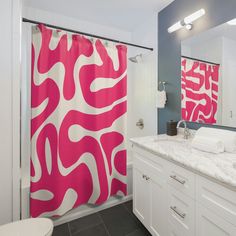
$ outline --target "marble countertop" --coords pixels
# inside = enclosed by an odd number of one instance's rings
[[[236,190],[236,153],[226,153],[214,154],[201,151],[195,149],[191,147],[191,139],[187,140],[183,139],[182,135],[173,136],[161,135],[156,135],[158,136],[153,136],[133,138],[130,139],[131,142],[159,156],[168,160],[176,162],[185,167],[189,169],[204,175],[212,178],[223,184]]]

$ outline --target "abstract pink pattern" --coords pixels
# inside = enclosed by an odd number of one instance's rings
[[[182,119],[189,121],[202,123],[213,124],[217,122],[218,93],[219,81],[219,70],[220,66],[215,64],[207,63],[186,58],[183,57],[181,60],[181,101],[181,105]]]
[[[42,25],[33,28],[32,39],[32,62],[31,101],[32,116],[31,123],[31,188],[30,209],[32,217],[47,216],[61,216],[73,208],[86,203],[101,204],[114,194],[127,195],[126,176],[126,152],[124,139],[127,104],[126,94],[127,74],[127,48],[122,45],[106,45],[100,40],[92,41],[84,36],[71,34],[61,31],[52,30]]]

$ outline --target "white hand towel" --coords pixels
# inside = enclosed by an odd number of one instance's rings
[[[220,129],[213,128],[201,127],[196,133],[195,135],[198,136],[198,135],[210,138],[214,138],[218,139],[222,141],[224,145],[225,151],[228,152],[233,153],[231,152],[236,152],[236,132]]]
[[[162,91],[157,91],[157,108],[164,108],[167,100],[166,91],[164,90]]]
[[[191,146],[196,149],[207,152],[211,153],[215,153],[215,154],[224,152],[224,145],[222,141],[218,139],[214,138],[205,137],[203,136],[197,135],[197,137],[196,135],[192,141]]]

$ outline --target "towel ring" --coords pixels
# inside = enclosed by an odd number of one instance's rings
[[[166,82],[162,81],[161,82],[160,80],[159,85],[161,84],[163,88],[164,91],[166,91],[166,86],[165,88]]]

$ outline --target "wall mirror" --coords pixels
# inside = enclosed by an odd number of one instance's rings
[[[187,39],[181,42],[181,108],[182,118],[188,121],[216,125],[236,127],[236,19],[235,19]]]

